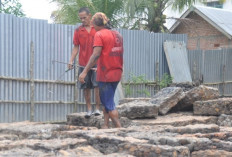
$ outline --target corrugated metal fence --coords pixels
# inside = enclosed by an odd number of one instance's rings
[[[74,70],[64,73],[68,65],[51,62],[55,60],[64,62],[68,62],[71,54],[73,33],[76,26],[49,24],[44,20],[39,20],[24,18],[18,18],[12,15],[0,14],[0,122],[11,122],[28,120],[39,121],[62,121],[66,120],[66,114],[74,112],[78,112],[85,111],[85,105],[83,105],[84,98],[82,92],[76,90],[74,78],[75,74]],[[168,67],[163,49],[163,42],[167,40],[187,42],[187,35],[178,35],[158,33],[151,33],[147,31],[141,31],[117,29],[123,35],[124,41],[124,73],[123,82],[130,80],[130,74],[137,76],[144,75],[146,80],[155,81],[156,77],[161,78],[164,73],[169,73]],[[154,88],[149,87],[152,94]],[[94,96],[91,100],[94,101]]]
[[[192,76],[193,81],[202,83],[206,85],[218,88],[222,96],[232,96],[232,71],[231,73],[232,65],[232,49],[221,49],[219,50],[209,50],[205,51],[199,50],[193,51],[189,51],[188,54],[190,69]]]

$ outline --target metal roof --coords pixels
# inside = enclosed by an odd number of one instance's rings
[[[187,10],[180,18],[184,18],[188,16],[191,12],[195,12],[196,13],[222,33],[230,39],[232,39],[232,20],[231,22],[232,16],[232,11],[230,10],[221,9],[209,7],[197,6],[193,6]],[[176,21],[169,30],[170,30],[171,33],[180,23],[179,21]]]

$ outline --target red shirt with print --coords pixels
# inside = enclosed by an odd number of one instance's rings
[[[121,35],[116,31],[105,29],[99,30],[101,31],[96,32],[94,39],[94,47],[102,47],[102,51],[98,61],[97,68],[97,81],[104,82],[115,82],[120,81],[122,75],[123,65],[123,39]]]
[[[89,32],[87,31],[85,27],[81,26],[75,30],[73,38],[73,43],[76,47],[78,44],[79,48],[79,65],[84,66],[86,66],[93,52],[93,44],[94,36],[96,32],[94,28],[95,27],[91,27],[91,31]]]

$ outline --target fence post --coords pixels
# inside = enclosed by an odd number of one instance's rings
[[[155,68],[156,72],[155,70],[156,79],[155,77],[156,81],[156,88],[154,89],[156,89],[155,93],[157,93],[159,90],[160,89],[159,84],[159,79],[160,81],[159,76],[159,62],[156,62],[156,70]]]
[[[193,82],[196,82],[196,76],[197,66],[195,61],[194,60],[193,67]]]
[[[33,42],[31,42],[30,47],[30,121],[34,121],[34,107],[35,109],[34,102],[34,88],[35,90],[34,85],[34,46]]]
[[[74,90],[74,112],[77,112],[77,108],[78,104],[79,101],[77,100],[79,99],[78,96],[79,92],[78,94],[78,89],[76,84],[78,80],[78,67],[76,67],[74,73],[74,83],[75,81]],[[77,58],[76,56],[75,63],[78,64],[78,59],[77,61],[78,56]]]
[[[204,72],[205,66],[205,50],[203,50],[202,53],[202,65],[201,74],[200,78],[201,76],[200,80],[200,84],[204,84],[205,82],[204,83],[204,78],[205,70]]]

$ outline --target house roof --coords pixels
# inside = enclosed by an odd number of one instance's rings
[[[195,12],[196,13],[222,33],[230,39],[232,39],[232,11],[230,10],[221,9],[209,7],[198,6],[194,6],[190,8],[184,13],[182,15],[180,18],[186,18],[191,12]],[[175,29],[181,23],[178,21],[176,21],[169,30],[171,31],[169,32],[173,32]]]

